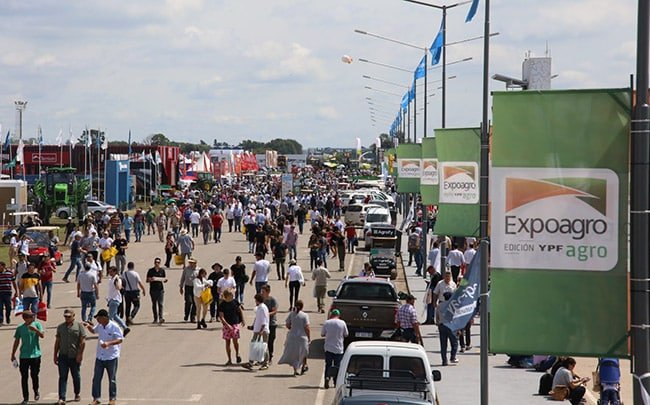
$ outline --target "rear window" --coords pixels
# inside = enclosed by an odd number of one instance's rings
[[[388,301],[396,301],[397,299],[396,295],[392,286],[386,284],[366,283],[350,282],[343,284],[337,296],[338,299],[361,300]]]
[[[366,217],[366,222],[388,223],[390,222],[390,219],[388,215],[382,214],[369,213]]]
[[[354,355],[350,357],[350,358],[346,372],[349,374],[357,374],[361,370],[378,370],[375,372],[370,372],[364,371],[363,375],[368,376],[381,376],[384,367],[383,362],[383,357],[378,355]]]
[[[351,205],[353,206],[349,206],[347,209],[348,212],[360,212],[362,210],[362,206],[358,205]]]
[[[414,374],[415,377],[419,379],[426,379],[426,372],[425,366],[420,358],[416,357],[396,356],[391,356],[389,360],[389,368],[391,371],[391,376],[404,377],[404,373],[392,373],[395,371],[409,371]]]

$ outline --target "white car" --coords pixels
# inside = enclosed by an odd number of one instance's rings
[[[365,241],[365,250],[369,250],[372,243],[371,237],[369,238],[371,226],[378,225],[391,225],[391,216],[390,211],[386,208],[382,207],[380,208],[373,208],[368,210],[365,217],[364,225],[363,229],[362,236]]]
[[[431,370],[426,352],[422,346],[410,343],[390,341],[358,341],[350,344],[344,354],[337,373],[335,398],[332,404],[339,404],[346,398],[375,398],[378,394],[387,398],[391,396],[398,395],[412,401],[418,400],[426,403],[439,405],[439,399],[433,382],[442,380],[439,370]]]
[[[369,209],[374,208],[382,208],[381,206],[372,204],[352,204],[347,207],[344,218],[346,223],[349,223],[355,226],[363,226],[365,222],[365,217]]]
[[[102,213],[106,211],[110,214],[116,212],[116,207],[101,201],[93,200],[86,201],[87,208],[87,212],[92,213],[100,212]],[[77,216],[76,208],[64,207],[57,208],[56,216],[62,219],[66,219],[72,216]]]

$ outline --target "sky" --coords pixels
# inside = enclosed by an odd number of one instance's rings
[[[172,140],[188,142],[227,142],[234,145],[245,139],[264,142],[277,138],[293,138],[306,147],[355,147],[357,136],[364,146],[372,144],[380,133],[387,133],[406,88],[362,77],[366,76],[407,86],[412,82],[413,74],[358,61],[362,58],[415,71],[424,51],[355,33],[358,29],[429,48],[441,24],[441,11],[399,0],[113,0],[109,1],[3,0],[0,4],[0,123],[5,133],[16,128],[15,100],[28,101],[23,117],[23,137],[35,137],[40,124],[46,143],[54,143],[60,130],[78,136],[85,127],[104,129],[109,140],[127,140],[130,129],[134,141],[142,141],[151,134],[162,133]],[[553,89],[627,87],[635,70],[636,36],[636,0],[491,0],[491,31],[500,33],[491,40],[490,72],[521,78],[521,63],[526,55],[553,57]],[[457,76],[447,82],[446,127],[479,126],[481,118],[482,39],[447,47],[447,62],[472,57],[470,61],[447,66],[447,76]],[[464,22],[469,3],[448,10],[447,42],[455,42],[482,35],[485,3],[481,0],[477,16],[469,23]],[[433,136],[441,121],[440,68],[429,70],[429,94],[427,136]],[[504,83],[489,80],[490,91],[504,90]],[[422,115],[418,116],[418,138],[423,137]],[[352,56],[350,65],[341,61],[342,54]],[[372,119],[367,97],[376,113]],[[457,2],[439,0],[439,4],[450,5]]]

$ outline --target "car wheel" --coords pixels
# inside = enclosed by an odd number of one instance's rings
[[[68,214],[67,211],[60,211],[58,215],[59,218],[62,219],[66,219],[68,218]]]
[[[5,235],[7,236],[3,236],[2,241],[5,244],[9,244],[10,242],[10,235]]]

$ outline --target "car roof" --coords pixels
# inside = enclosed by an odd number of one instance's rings
[[[412,343],[393,341],[354,341],[348,346],[348,350],[352,350],[358,348],[396,348],[414,350],[419,351],[424,349],[419,345]]]
[[[388,214],[390,214],[390,211],[385,207],[380,206],[378,207],[373,207],[367,210],[369,215],[371,212],[378,212]]]
[[[367,283],[388,284],[392,286],[392,284],[387,278],[377,277],[354,277],[352,278],[348,278],[341,280],[341,283]]]

